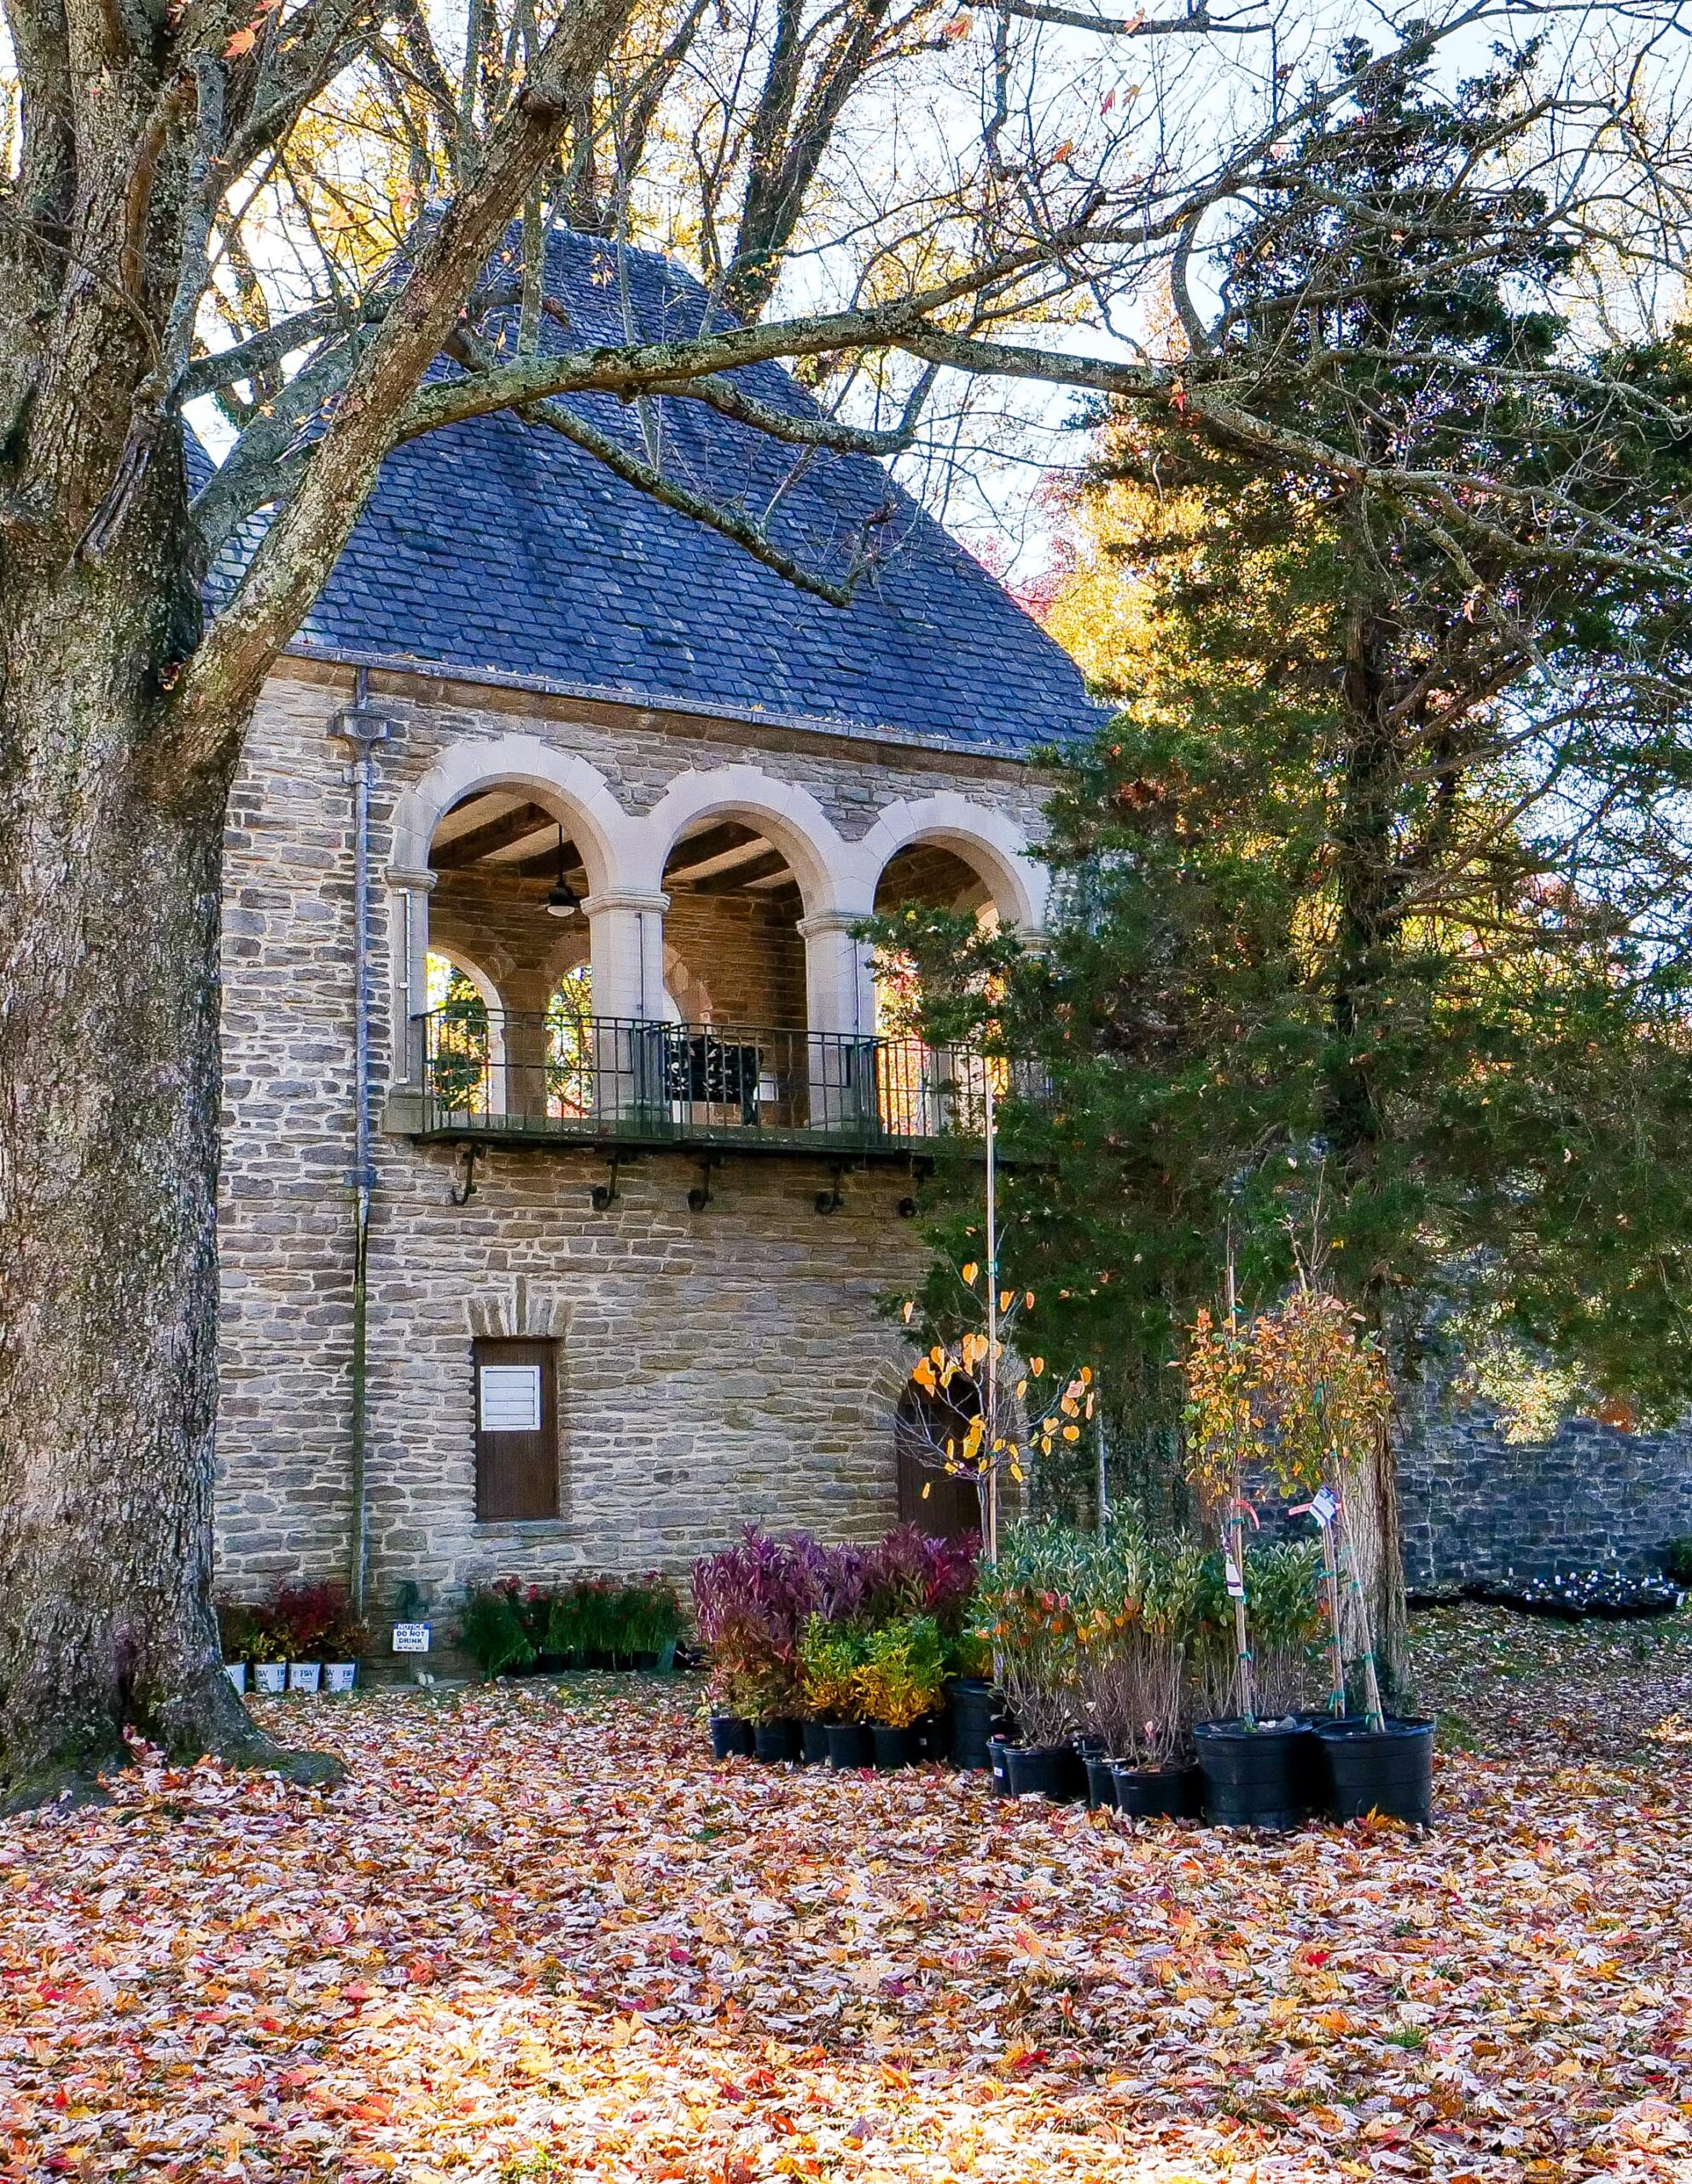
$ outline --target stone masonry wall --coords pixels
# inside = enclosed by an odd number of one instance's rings
[[[369,1273],[369,1572],[376,1600],[411,1577],[440,1594],[474,1577],[579,1568],[677,1568],[751,1519],[862,1536],[894,1516],[893,1410],[903,1380],[902,1345],[875,1311],[876,1298],[914,1271],[917,1238],[894,1210],[910,1182],[897,1168],[848,1176],[840,1211],[816,1213],[829,1163],[730,1154],[701,1215],[686,1205],[698,1165],[683,1153],[652,1153],[623,1168],[618,1202],[596,1214],[588,1195],[605,1163],[585,1153],[504,1147],[479,1160],[474,1195],[454,1206],[455,1151],[379,1135]],[[278,676],[266,689],[230,810],[224,945],[225,1147],[220,1210],[224,1296],[218,1494],[219,1582],[249,1594],[286,1575],[341,1573],[348,1555],[352,1198],[352,843],[345,749],[326,733],[351,692],[316,671]],[[958,785],[1036,831],[1038,792],[1024,776],[929,755],[747,735],[737,747],[652,720],[558,719],[490,698],[489,708],[389,700],[397,732],[377,756],[372,830],[373,1070],[378,1108],[390,1075],[391,898],[381,882],[395,800],[454,739],[523,732],[554,739],[601,766],[629,810],[649,808],[678,772],[747,758],[813,791],[844,834],[862,834],[885,804]],[[546,1524],[479,1527],[474,1520],[470,1346],[476,1333],[550,1333],[561,1341],[561,1514]]]
[[[1474,1414],[1431,1419],[1412,1436],[1400,1459],[1400,1487],[1407,1579],[1413,1589],[1432,1590],[1491,1579],[1598,1566],[1648,1573],[1668,1538],[1692,1534],[1692,1422],[1660,1434],[1631,1433],[1588,1418],[1571,1420],[1548,1443],[1512,1443],[1490,1416]]]

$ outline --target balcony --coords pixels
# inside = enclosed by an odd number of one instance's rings
[[[542,1015],[491,1011],[473,1021],[447,1008],[414,1018],[413,1077],[393,1109],[393,1126],[417,1138],[629,1147],[723,1147],[747,1152],[898,1156],[930,1152],[944,1141],[968,1143],[981,1136],[987,1068],[997,1095],[1031,1095],[1028,1071],[962,1048],[932,1048],[914,1039],[808,1032],[805,1030],[574,1015],[555,1008]]]

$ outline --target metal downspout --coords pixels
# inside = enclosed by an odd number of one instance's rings
[[[373,746],[388,736],[387,720],[368,711],[368,671],[357,671],[354,706],[339,717],[334,732],[352,745],[354,757],[349,771],[353,792],[354,869],[354,997],[355,1026],[354,1085],[355,1159],[352,1177],[355,1218],[352,1318],[349,1587],[354,1612],[362,1616],[365,1606],[368,1560],[368,1259],[374,1177],[371,1153],[370,1101],[369,892],[369,824]]]

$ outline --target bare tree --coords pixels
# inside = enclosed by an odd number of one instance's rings
[[[399,440],[502,409],[553,429],[829,599],[845,600],[869,556],[814,566],[784,550],[760,514],[715,502],[669,468],[660,434],[637,456],[598,434],[568,398],[589,391],[708,402],[794,450],[912,446],[950,374],[1191,404],[1313,464],[1356,462],[1257,413],[1251,386],[1212,375],[1185,269],[1217,208],[1275,179],[1274,146],[1330,90],[1300,88],[1290,17],[1199,10],[1166,22],[1020,3],[958,15],[930,0],[469,0],[462,51],[413,0],[0,0],[13,60],[0,82],[0,1764],[15,1803],[84,1787],[132,1725],[175,1750],[276,1763],[221,1674],[209,1601],[216,1291],[218,900],[224,804],[256,696],[340,555],[385,456]],[[1545,218],[1596,228],[1648,286],[1660,268],[1648,244],[1679,212],[1676,146],[1640,119],[1674,6],[1666,0],[1609,15],[1608,64],[1636,75],[1596,90],[1585,18],[1560,16],[1555,87],[1520,147],[1555,177]],[[676,339],[583,348],[542,338],[544,237],[556,220],[685,247],[712,288],[708,320]],[[1453,536],[1506,508],[1485,479],[1397,479]],[[770,357],[811,373],[830,398],[805,417],[760,405],[733,375]],[[198,397],[217,403],[235,439],[210,485],[190,500],[183,411]],[[1150,355],[1136,331],[1142,299],[1171,283],[1194,332],[1188,361]],[[200,584],[209,557],[259,510],[269,521],[231,593],[208,619]],[[1511,23],[1510,0],[1477,0],[1405,35],[1421,51]],[[1582,513],[1583,536],[1605,551],[1672,561]]]

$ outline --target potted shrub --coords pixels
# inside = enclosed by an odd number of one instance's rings
[[[288,1689],[296,1693],[314,1693],[319,1690],[326,1641],[347,1606],[344,1587],[322,1581],[301,1581],[280,1587],[274,1598],[271,1611],[278,1628],[286,1638],[288,1663]]]
[[[259,1607],[253,1611],[253,1627],[250,1647],[252,1682],[254,1692],[265,1695],[279,1695],[287,1689],[288,1641],[269,1607]]]
[[[1183,1362],[1185,1451],[1189,1478],[1202,1503],[1214,1513],[1220,1533],[1221,1571],[1232,1654],[1232,1711],[1195,1722],[1192,1734],[1204,1787],[1205,1815],[1214,1822],[1283,1830],[1300,1825],[1306,1810],[1308,1731],[1301,1722],[1264,1717],[1259,1712],[1250,1634],[1246,1526],[1252,1516],[1243,1484],[1249,1471],[1271,1460],[1259,1404],[1259,1377],[1253,1345],[1237,1321],[1230,1264],[1229,1311],[1219,1324],[1201,1310],[1192,1329]]]
[[[1340,1821],[1378,1812],[1425,1827],[1431,1821],[1432,1720],[1387,1716],[1381,1703],[1369,1616],[1349,1526],[1348,1491],[1387,1426],[1391,1391],[1378,1348],[1345,1301],[1312,1285],[1301,1265],[1297,1289],[1260,1323],[1259,1378],[1273,1433],[1274,1460],[1285,1484],[1311,1490],[1305,1508],[1318,1523],[1328,1597],[1331,1660],[1329,1715],[1315,1727],[1329,1810]],[[1346,1715],[1348,1661],[1359,1689],[1361,1719]]]
[[[1075,1536],[1058,1525],[1043,1525],[1019,1528],[1006,1534],[997,1561],[981,1569],[977,1580],[979,1630],[999,1664],[999,1683],[1024,1741],[998,1747],[1009,1794],[1041,1794],[1063,1800],[1084,1793],[1073,1741],[1078,1668],[1073,1591]]]
[[[800,1641],[800,1660],[806,1731],[822,1728],[823,1756],[836,1770],[870,1765],[874,1747],[864,1722],[864,1694],[861,1679],[867,1656],[867,1633],[857,1622],[835,1622],[819,1613],[808,1618]]]
[[[1197,1809],[1183,1700],[1186,1663],[1199,1594],[1200,1551],[1195,1542],[1156,1538],[1131,1517],[1118,1520],[1086,1547],[1079,1576],[1077,1633],[1079,1712],[1100,1748],[1100,1756],[1086,1758],[1090,1804],[1117,1806],[1139,1816],[1189,1817]]]
[[[782,1759],[799,1757],[803,1699],[798,1654],[800,1635],[807,1620],[821,1606],[828,1554],[808,1534],[797,1533],[778,1539],[749,1525],[735,1546],[695,1562],[692,1579],[696,1623],[712,1658],[712,1695],[727,1717],[752,1722],[754,1750],[762,1757]]]
[[[324,1637],[323,1688],[333,1693],[352,1693],[356,1684],[358,1658],[369,1648],[369,1631],[352,1609],[349,1600],[342,1604]]]
[[[521,1586],[509,1580],[468,1588],[460,1612],[456,1634],[457,1642],[490,1680],[533,1664],[537,1650],[529,1634]]]
[[[249,1664],[256,1658],[256,1651],[261,1635],[260,1612],[248,1604],[221,1599],[215,1605],[222,1656],[226,1674],[236,1692],[245,1693]]]
[[[915,1756],[913,1732],[916,1725],[933,1712],[940,1699],[945,1677],[945,1654],[938,1623],[932,1615],[922,1614],[878,1625],[868,1632],[858,1678],[863,1708],[869,1719],[875,1765],[883,1769],[904,1766]]]
[[[666,1671],[672,1670],[682,1626],[681,1604],[673,1583],[653,1572],[625,1591],[627,1622],[625,1637],[635,1667]]]

